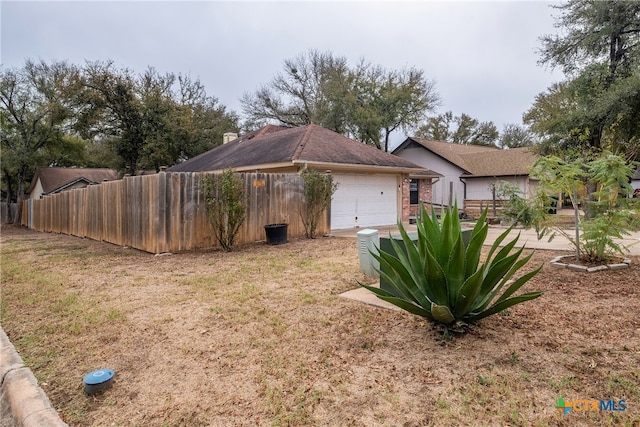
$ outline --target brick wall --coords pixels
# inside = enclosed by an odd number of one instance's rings
[[[414,205],[410,205],[410,181],[407,175],[403,175],[402,186],[402,222],[408,222],[410,216],[415,216],[420,208],[420,204]],[[421,179],[418,183],[419,202],[424,203],[426,208],[429,209],[429,206],[432,201],[432,188],[431,179]]]
[[[409,221],[410,211],[410,180],[407,174],[403,174],[402,177],[402,217],[401,219],[403,223]]]

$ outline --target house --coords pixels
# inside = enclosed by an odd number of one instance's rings
[[[492,190],[493,186],[503,181],[508,181],[519,186],[525,196],[530,195],[536,182],[529,177],[529,170],[538,156],[528,147],[504,150],[484,146],[464,145],[424,139],[409,137],[391,153],[405,159],[409,159],[416,164],[436,170],[444,176],[432,182],[432,203],[453,206],[456,202],[459,208],[465,207],[472,201],[491,201],[494,196]]]
[[[221,171],[230,168],[237,172],[298,173],[306,167],[323,172],[330,172],[338,186],[331,203],[330,218],[332,229],[341,229],[395,224],[399,220],[408,221],[411,211],[411,202],[420,198],[425,201],[431,201],[431,180],[441,175],[421,167],[408,160],[387,153],[322,127],[312,124],[291,129],[270,125],[245,135],[168,169],[169,172]],[[410,182],[413,178],[420,183],[420,194],[415,189],[411,193]]]
[[[632,195],[635,199],[636,198],[640,197],[640,166],[637,166],[634,174],[632,177],[631,181],[631,185],[634,191],[633,191]]]
[[[77,188],[82,188],[89,185],[98,184],[104,181],[110,181],[118,179],[118,175],[116,171],[109,169],[77,168],[53,167],[46,167],[42,168],[38,168],[33,178],[28,191],[30,199],[39,199],[46,195],[53,194]]]

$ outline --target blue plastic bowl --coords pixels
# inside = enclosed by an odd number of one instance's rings
[[[109,369],[100,369],[89,373],[85,375],[83,381],[85,385],[85,393],[91,395],[107,389],[112,385],[113,379],[115,374],[113,370]]]

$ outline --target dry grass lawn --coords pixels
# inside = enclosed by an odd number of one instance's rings
[[[18,228],[4,228],[1,235],[2,299],[2,326],[65,421],[73,426],[474,426],[568,426],[583,425],[640,426],[640,259],[634,258],[630,270],[583,275],[546,267],[523,290],[545,290],[543,297],[484,320],[465,334],[443,343],[441,330],[410,314],[369,306],[337,296],[361,281],[355,239],[342,238],[297,240],[281,246],[246,245],[231,253],[213,251],[157,256],[104,243],[60,235],[38,233]],[[627,411],[574,412],[564,415],[554,408],[558,399],[625,399]],[[116,375],[112,389],[91,398],[83,393],[82,376],[98,368],[114,368]],[[530,267],[549,261],[556,253],[538,251]]]

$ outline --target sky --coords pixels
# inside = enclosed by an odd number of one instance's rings
[[[557,33],[553,19],[559,12],[546,1],[298,1],[294,2],[276,1],[2,1],[0,5],[1,33],[0,60],[3,67],[22,67],[27,59],[51,61],[65,60],[81,66],[85,61],[112,60],[116,65],[141,72],[152,66],[162,73],[187,74],[203,82],[208,95],[216,97],[220,103],[242,115],[239,99],[243,94],[253,92],[283,70],[283,62],[314,49],[346,57],[352,66],[362,59],[389,69],[417,68],[423,70],[426,78],[433,81],[442,101],[437,113],[451,111],[456,115],[465,113],[481,121],[493,121],[500,131],[506,123],[522,124],[522,114],[531,107],[536,95],[563,78],[561,72],[538,65],[541,35]],[[394,139],[401,142],[407,135],[396,134]]]

